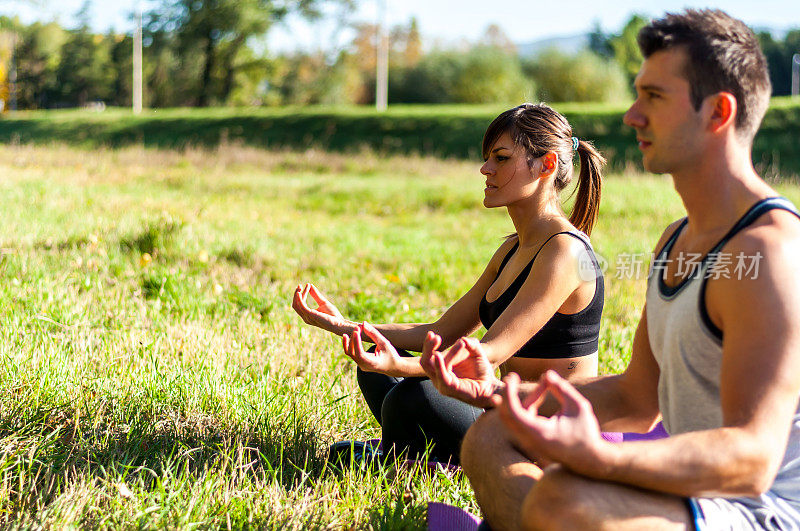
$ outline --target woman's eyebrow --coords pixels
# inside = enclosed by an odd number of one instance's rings
[[[512,149],[504,146],[500,146],[492,150],[491,153],[495,153],[501,150],[508,150],[513,151]]]

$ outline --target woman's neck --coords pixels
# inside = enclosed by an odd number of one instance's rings
[[[518,202],[507,207],[508,212],[519,238],[519,245],[522,247],[540,244],[542,239],[549,237],[553,232],[554,228],[563,226],[563,223],[568,221],[557,201],[533,197],[528,200]]]

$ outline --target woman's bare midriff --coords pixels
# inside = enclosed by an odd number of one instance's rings
[[[554,370],[564,378],[583,377],[591,377],[597,375],[598,365],[598,353],[578,357],[550,359],[538,358],[522,358],[512,357],[499,366],[502,377],[511,372],[516,372],[523,381],[536,381],[548,369]]]

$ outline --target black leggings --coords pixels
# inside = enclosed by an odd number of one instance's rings
[[[371,411],[382,427],[382,443],[384,452],[392,452],[398,456],[405,451],[408,458],[415,458],[430,448],[430,459],[457,464],[461,442],[467,430],[483,411],[458,400],[440,394],[428,378],[420,377],[397,378],[378,373],[367,372],[357,369],[357,380],[362,393]],[[411,357],[411,353],[398,349],[400,356]]]

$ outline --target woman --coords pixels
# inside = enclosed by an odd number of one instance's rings
[[[602,274],[588,240],[600,204],[602,157],[589,143],[574,138],[568,120],[547,105],[526,103],[502,113],[490,124],[484,136],[482,150],[485,162],[480,171],[486,178],[483,205],[488,208],[505,207],[517,231],[500,245],[476,283],[434,323],[374,325],[349,321],[311,283],[296,287],[292,306],[305,322],[341,336],[346,354],[358,364],[357,380],[369,407],[381,425],[383,450],[406,451],[413,457],[429,447],[433,460],[457,462],[461,438],[482,410],[439,394],[426,377],[418,359],[406,351],[421,351],[428,332],[435,334],[437,346],[444,348],[475,332],[481,324],[488,329],[480,342],[494,369],[499,366],[502,373],[516,372],[525,380],[535,380],[549,368],[566,377],[596,375],[598,338],[604,291]],[[561,209],[560,194],[572,180],[574,152],[580,157],[580,176],[575,204],[569,219]],[[365,353],[360,342],[371,341],[376,347]],[[318,304],[316,310],[305,303],[308,294]]]

